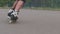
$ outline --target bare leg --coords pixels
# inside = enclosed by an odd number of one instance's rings
[[[14,6],[13,4],[12,9],[16,10],[12,13],[9,15],[14,15],[14,19],[16,16],[18,19],[18,14],[19,8],[20,10],[23,6],[24,2],[20,0],[21,1],[15,1]],[[12,18],[11,17],[11,19],[12,19]]]
[[[13,5],[12,8],[13,9],[15,9],[16,5],[17,5],[18,1],[16,0]]]
[[[17,0],[16,0],[13,5],[12,7],[8,12],[8,19],[12,19],[10,17],[14,10],[18,2]]]
[[[18,1],[17,6],[16,4],[15,10],[19,11],[19,8],[20,10],[23,6],[23,3],[25,2],[22,1]]]

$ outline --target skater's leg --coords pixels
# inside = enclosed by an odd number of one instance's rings
[[[20,10],[23,6],[24,2],[22,1],[18,1],[18,2],[15,8],[15,11],[19,11],[19,8]]]
[[[11,12],[12,14],[18,2],[18,0],[16,0],[13,5],[12,7],[8,12],[8,18],[10,18]]]
[[[16,0],[13,5],[12,8],[14,10],[18,2],[18,0]]]
[[[19,8],[20,9],[23,7],[24,3],[24,2],[20,0],[16,3],[15,2],[12,8],[14,9],[14,11],[11,15],[11,19],[14,20],[16,19],[17,21],[18,17]],[[13,16],[13,17],[12,18],[12,16]]]

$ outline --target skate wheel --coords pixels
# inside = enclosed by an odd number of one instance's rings
[[[12,19],[9,17],[8,15],[8,19]]]
[[[9,21],[9,24],[13,23],[11,22],[13,21]]]
[[[9,21],[9,24],[15,24],[16,22],[16,20],[13,20]]]

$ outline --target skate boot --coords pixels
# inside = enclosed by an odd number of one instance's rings
[[[10,19],[9,23],[12,23],[17,21],[18,17],[17,16],[17,12],[13,12],[12,14],[11,12]]]

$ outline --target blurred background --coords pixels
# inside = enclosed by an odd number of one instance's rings
[[[26,0],[26,2],[24,8],[29,8],[42,9],[60,9],[60,0]],[[13,4],[15,0],[0,0],[0,7],[11,7]]]

